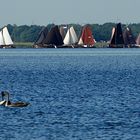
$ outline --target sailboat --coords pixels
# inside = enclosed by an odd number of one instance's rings
[[[136,40],[136,46],[139,47],[140,47],[140,32]]]
[[[0,32],[0,48],[14,48],[13,44],[14,46],[14,44],[12,40],[8,31],[7,27],[5,25],[5,28],[4,26]]]
[[[40,31],[40,32],[38,37],[33,46],[33,47],[38,48],[43,47],[44,40],[46,39],[48,32],[48,28],[46,27],[44,28]]]
[[[109,46],[111,48],[123,48],[124,46],[124,40],[123,36],[122,31],[121,23],[119,23],[115,26],[117,27],[113,27],[112,32],[111,38]]]
[[[95,41],[92,34],[92,31],[89,25],[85,25],[87,26],[83,26],[85,27],[83,28],[82,33],[79,40],[78,44],[79,48],[80,46],[85,47],[93,47],[95,43]]]
[[[123,34],[124,41],[125,47],[129,48],[136,47],[136,45],[135,47],[136,42],[132,33],[131,29],[127,27],[124,31]]]
[[[63,41],[64,43],[63,47],[64,46],[67,48],[74,48],[74,45],[78,43],[78,38],[73,26],[69,28]]]
[[[47,35],[46,39],[43,41],[43,47],[48,48],[57,48],[59,46],[63,45],[63,40],[58,27],[57,25],[53,27],[52,27],[48,34]]]

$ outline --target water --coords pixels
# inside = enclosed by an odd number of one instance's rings
[[[140,49],[109,49],[104,49],[0,49],[0,90],[6,90],[10,92],[12,102],[21,101],[29,102],[30,106],[23,108],[7,108],[0,105],[0,139],[7,140],[67,140],[140,140]]]

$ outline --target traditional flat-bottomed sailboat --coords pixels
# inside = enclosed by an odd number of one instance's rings
[[[81,47],[84,48],[82,47],[86,48],[90,48],[94,47],[95,41],[92,34],[92,31],[89,25],[87,25],[83,27],[82,33],[79,40],[77,47]]]
[[[124,30],[123,34],[124,42],[126,48],[133,48],[137,46],[135,45],[136,43],[135,39],[132,33],[131,28],[128,28],[128,27]]]
[[[55,26],[51,28],[51,29],[48,33],[46,38],[43,42],[43,47],[46,48],[56,48],[63,45],[63,40],[59,30],[58,26]]]
[[[78,38],[73,26],[69,28],[67,32],[63,42],[64,42],[64,43],[63,47],[68,48],[74,48],[74,47],[78,42]]]
[[[0,32],[0,48],[14,48],[13,44],[14,46],[14,44],[12,40],[8,31],[7,27],[5,25],[5,28],[4,26]]]
[[[121,23],[119,23],[115,26],[117,27],[113,27],[112,32],[111,38],[109,46],[111,48],[121,48],[125,47],[124,44],[124,40],[123,36],[122,31]]]
[[[46,39],[48,32],[48,28],[46,27],[44,28],[40,31],[40,32],[38,37],[33,46],[33,47],[38,48],[44,47],[43,46],[44,40]]]

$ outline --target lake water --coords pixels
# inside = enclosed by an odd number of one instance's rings
[[[140,49],[111,49],[107,48],[105,49],[0,49],[0,91],[5,90],[11,92],[10,97],[12,102],[20,101],[29,102],[30,106],[23,108],[7,108],[0,105],[0,139],[5,140],[83,140],[140,140]]]

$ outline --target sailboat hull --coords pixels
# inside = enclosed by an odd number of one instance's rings
[[[75,45],[74,48],[96,48],[94,46],[88,45]]]
[[[57,48],[74,48],[74,46],[72,45],[60,45],[62,46],[57,46]]]
[[[110,43],[109,48],[140,48],[136,45],[115,45],[111,44]]]
[[[33,48],[57,48],[55,47],[57,46],[53,45],[49,44],[51,45],[43,44],[44,45],[40,44],[38,45],[33,45]]]
[[[33,48],[95,48],[95,46],[83,45],[61,45],[57,46],[53,45],[49,45],[43,44],[45,45],[33,45]]]
[[[109,48],[125,48],[125,45],[121,44],[120,45],[116,44],[118,45],[111,44],[110,43]]]
[[[1,45],[0,48],[17,48],[13,45]]]

